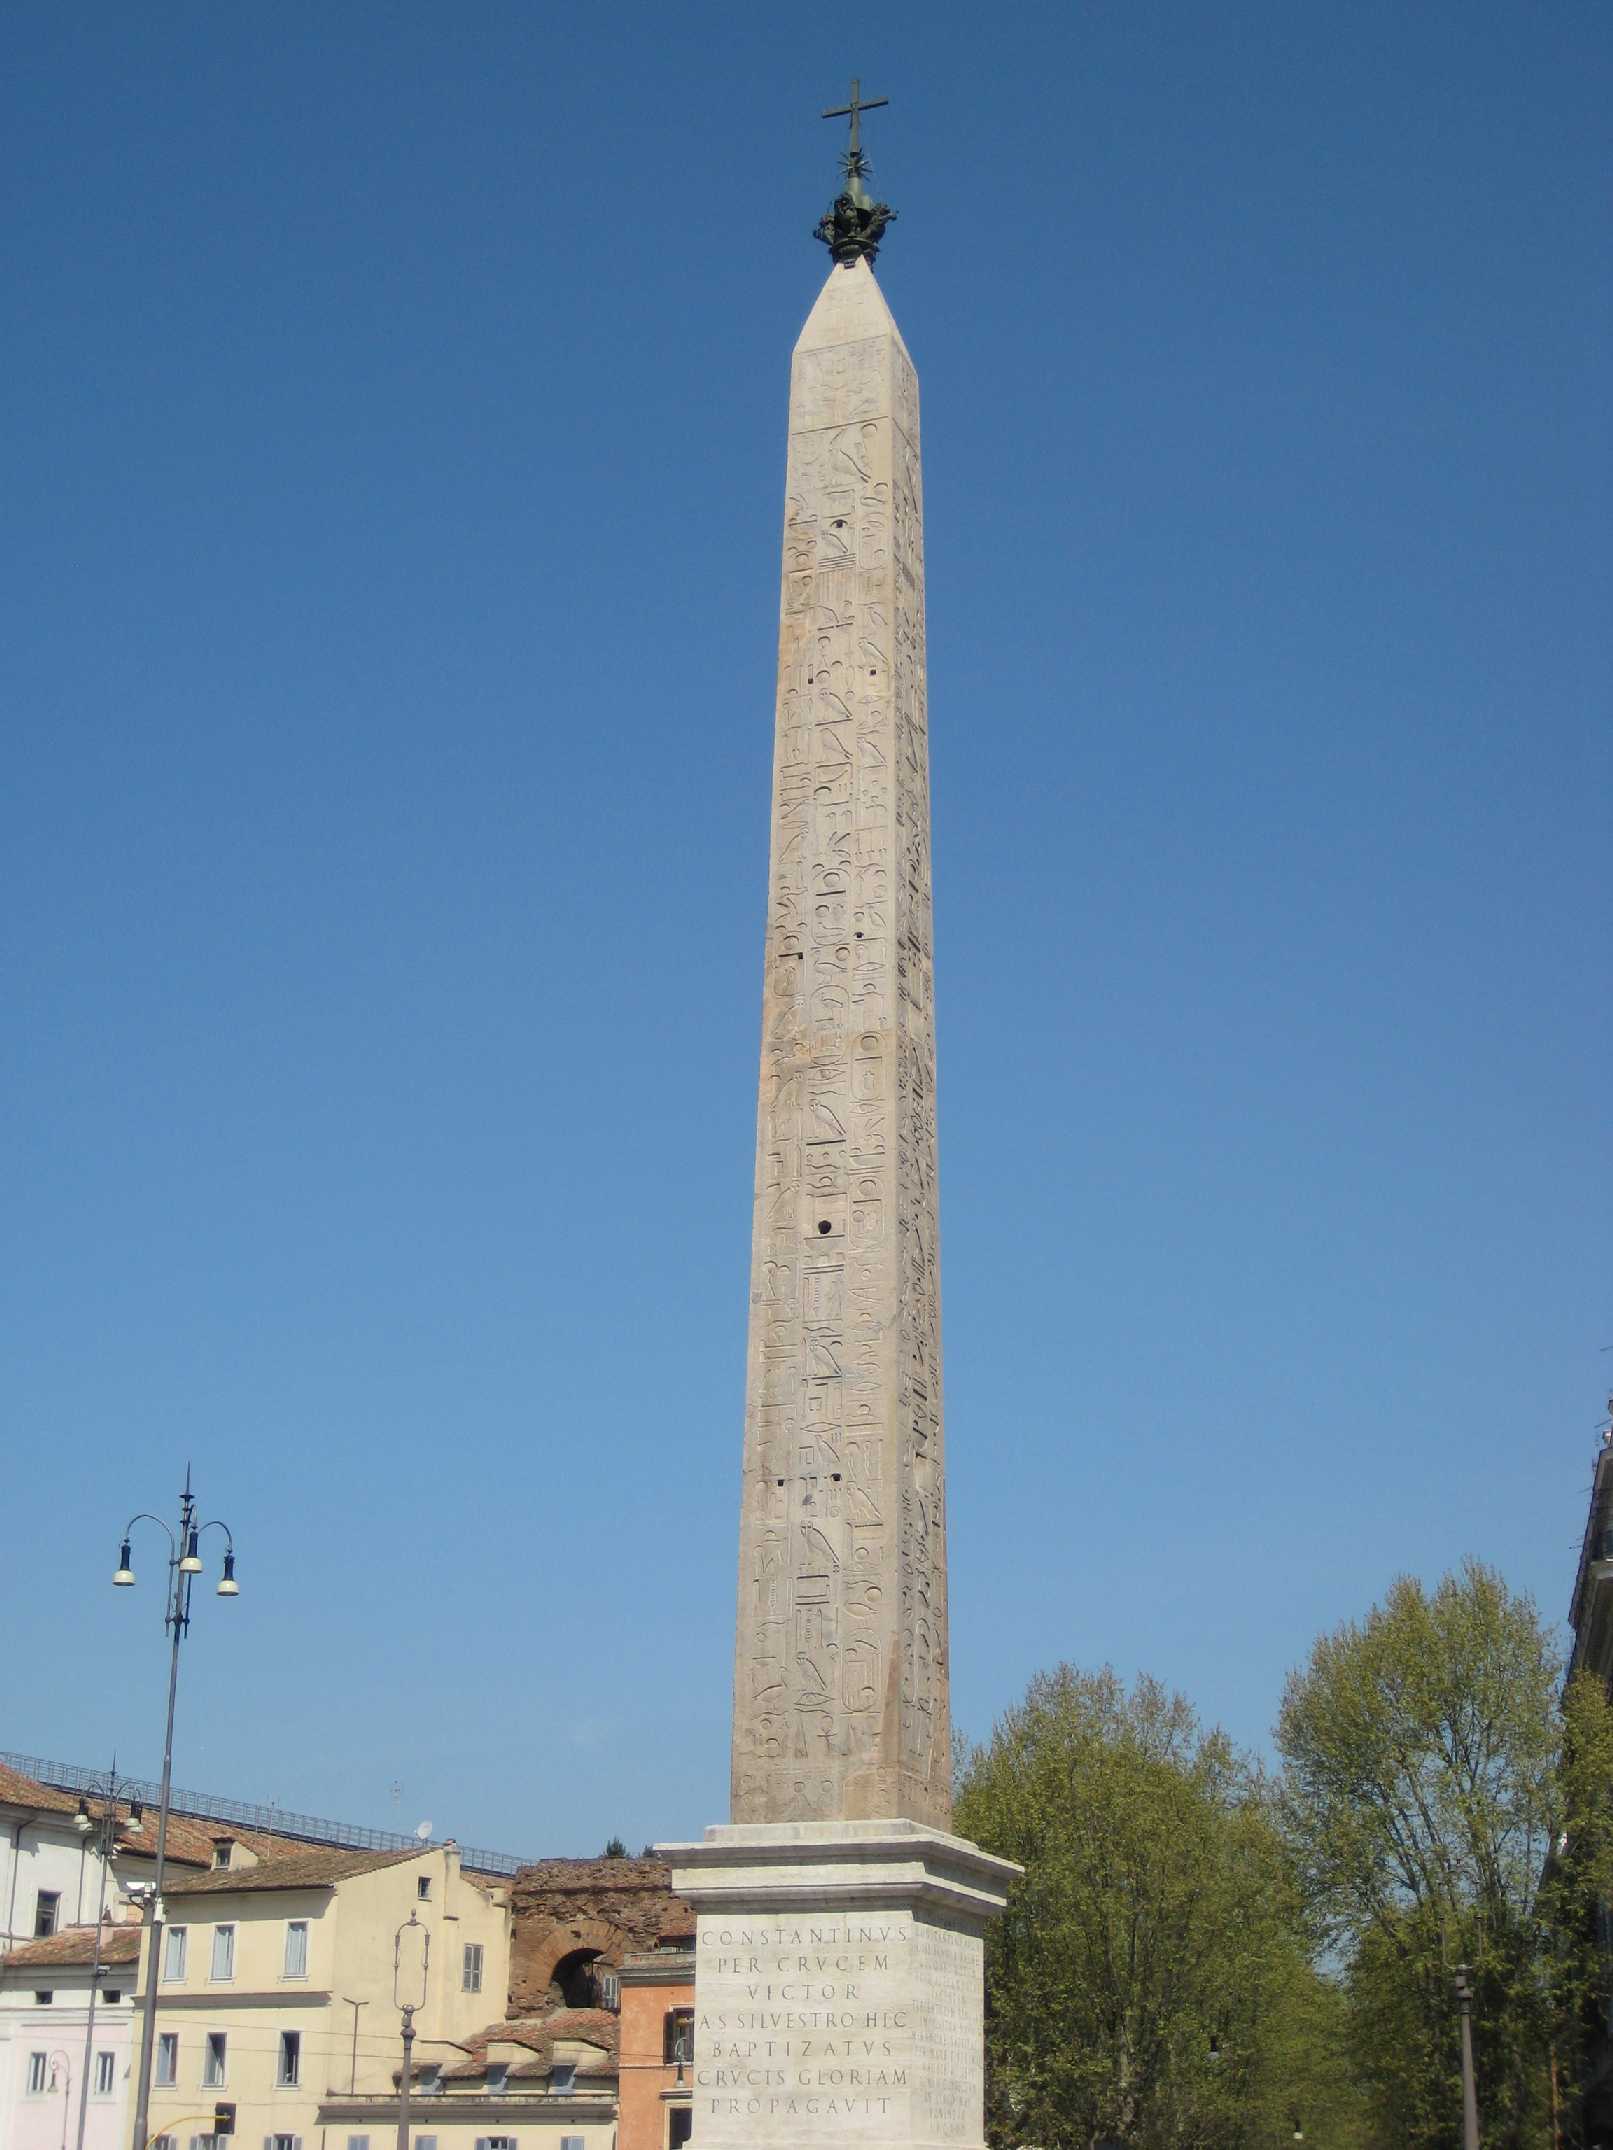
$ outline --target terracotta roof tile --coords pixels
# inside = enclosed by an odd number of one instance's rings
[[[80,1966],[90,1967],[95,1960],[96,1929],[91,1925],[65,1927],[53,1935],[27,1941],[0,1958],[0,1965],[7,1969]],[[100,1960],[104,1965],[136,1963],[140,1951],[141,1927],[134,1923],[104,1925],[100,1934]]]
[[[263,1859],[308,1848],[304,1843],[260,1831],[230,1828],[216,1821],[170,1814],[165,1858],[179,1864],[212,1869],[215,1841],[226,1835]],[[80,1794],[46,1785],[0,1764],[0,1802],[70,1817],[79,1812]],[[130,1824],[128,1802],[116,1803],[120,1818],[119,1845],[128,1852],[153,1858],[156,1844],[156,1806],[146,1805],[141,1827]],[[89,1810],[97,1819],[107,1811],[105,1801],[91,1793],[86,1797]]]
[[[77,1796],[42,1784],[0,1764],[0,1801],[51,1812],[61,1812],[71,1815],[77,1811]]]
[[[535,2056],[532,2062],[509,2062],[511,2076],[547,2075],[552,2064],[555,2041],[587,2043],[602,2049],[602,2061],[578,2063],[578,2074],[583,2077],[615,2073],[620,2021],[612,2011],[594,2008],[560,2008],[546,2015],[494,2023],[462,2040],[468,2058],[443,2067],[443,2076],[457,2081],[484,2075],[489,2045],[513,2044],[525,2047]]]
[[[194,1877],[185,1877],[169,1885],[165,1893],[188,1896],[206,1893],[231,1893],[331,1886],[344,1879],[415,1860],[421,1855],[421,1846],[405,1851],[367,1851],[305,1848],[266,1859],[258,1866],[216,1870]]]

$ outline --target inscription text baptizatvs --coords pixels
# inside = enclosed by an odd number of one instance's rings
[[[698,1938],[695,2110],[696,2140],[742,2141],[748,2122],[788,2123],[792,2134],[841,2133],[942,2142],[967,2139],[971,2116],[978,2113],[981,2041],[979,1937],[933,1925],[904,1911],[838,1918],[747,1920],[701,1917]]]

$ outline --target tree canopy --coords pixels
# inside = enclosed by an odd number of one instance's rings
[[[1278,1724],[1282,1826],[1319,1939],[1346,1968],[1352,2045],[1369,2091],[1379,2140],[1434,2149],[1460,2141],[1456,1966],[1473,1971],[1475,2060],[1485,2138],[1490,2144],[1545,2145],[1564,2121],[1553,2109],[1552,2060],[1572,2062],[1605,1973],[1595,1914],[1609,1887],[1607,1795],[1613,1783],[1613,1724],[1600,1682],[1581,1679],[1560,1690],[1562,1663],[1531,1599],[1512,1593],[1496,1572],[1473,1562],[1432,1589],[1402,1577],[1378,1608],[1316,1641],[1306,1666],[1289,1677]]]
[[[1613,1711],[1601,1680],[1582,1673],[1566,1681],[1554,1638],[1531,1601],[1473,1562],[1432,1588],[1401,1578],[1376,1608],[1320,1638],[1287,1683],[1276,1733],[1283,1769],[1273,1779],[1159,1682],[1061,1666],[1038,1675],[981,1746],[958,1748],[956,1827],[1026,1869],[986,1947],[987,2135],[994,2150],[1252,2150],[1302,2137],[1317,2150],[1457,2150],[1462,2135],[1456,1966],[1470,1967],[1481,2126],[1487,2150],[1568,2150],[1586,2139],[1574,2091],[1606,2038],[1613,1992]]]
[[[1128,1692],[1111,1672],[1085,1673],[1065,1664],[1034,1678],[1025,1698],[962,1763],[955,1825],[988,1848],[1026,1867],[987,1948],[987,2134],[993,2145],[1094,2145],[1113,2140],[1148,2150],[1229,2150],[1290,2138],[1296,2119],[1326,2109],[1339,2121],[1331,2140],[1354,2143],[1350,2083],[1333,2022],[1342,1998],[1312,1967],[1302,1916],[1265,1779],[1219,1732],[1202,1730],[1188,1702],[1145,1677]]]

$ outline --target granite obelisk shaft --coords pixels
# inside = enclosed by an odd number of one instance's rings
[[[732,1765],[734,1823],[908,1819],[946,1829],[950,1779],[922,511],[917,376],[866,259],[833,268],[796,345],[792,366],[749,1330]]]

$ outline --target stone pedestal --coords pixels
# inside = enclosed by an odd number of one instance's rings
[[[725,1825],[710,1828],[703,1842],[656,1847],[672,1868],[672,1887],[697,1913],[693,2150],[820,2150],[824,2144],[886,2146],[886,2150],[976,2150],[983,2142],[983,1937],[1020,1869],[958,1837],[910,1820]]]

